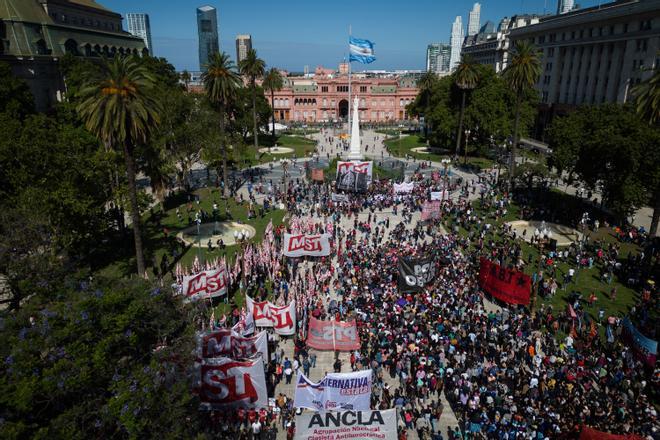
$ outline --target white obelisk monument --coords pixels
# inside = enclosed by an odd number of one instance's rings
[[[352,124],[351,131],[350,150],[348,156],[348,160],[362,160],[363,156],[361,152],[360,138],[359,127],[359,113],[358,109],[359,101],[357,95],[353,101]]]

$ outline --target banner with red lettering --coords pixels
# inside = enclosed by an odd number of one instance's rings
[[[360,174],[365,174],[367,177],[367,182],[372,182],[373,166],[373,161],[360,162],[362,161],[337,161],[337,176],[346,173],[350,172],[354,172]]]
[[[291,234],[285,233],[283,239],[283,254],[289,257],[312,256],[328,256],[330,253],[330,234],[324,234],[309,235],[303,234]]]
[[[360,339],[357,330],[356,321],[354,320],[347,322],[339,322],[335,320],[322,321],[310,316],[309,326],[309,330],[307,338],[307,345],[318,350],[349,351],[360,349]]]
[[[250,297],[245,295],[248,312],[252,314],[256,327],[272,327],[272,322],[270,318],[270,306],[268,301],[255,301]]]
[[[617,435],[604,432],[593,429],[586,426],[583,426],[579,439],[582,440],[642,440],[645,438],[639,435],[631,434]]]
[[[218,410],[230,408],[264,408],[268,406],[268,398],[264,370],[264,365],[261,360],[239,361],[228,358],[227,357],[205,359],[195,364],[196,372],[194,382],[194,390],[198,393],[201,403],[200,408],[208,410]]]
[[[393,183],[393,187],[394,193],[409,193],[413,191],[414,187],[414,183],[412,182],[403,182],[399,184],[397,183]]]
[[[529,305],[530,301],[531,285],[531,278],[527,275],[521,272],[501,267],[500,265],[482,257],[479,277],[480,287],[489,294],[498,299],[510,304],[518,304]]]
[[[440,219],[441,215],[440,207],[442,203],[438,201],[434,201],[428,202],[428,201],[423,204],[421,218],[422,222],[423,221],[431,219]]]
[[[227,291],[227,276],[225,268],[203,271],[191,276],[183,276],[182,292],[186,301],[190,301],[226,295]]]
[[[238,334],[230,329],[219,329],[211,331],[197,333],[197,358],[204,359],[220,357],[228,357],[236,359],[240,359],[251,358],[257,355],[261,356],[264,362],[268,362],[267,332],[263,331],[252,337],[245,337]]]
[[[273,328],[278,335],[293,335],[296,330],[296,316],[295,301],[291,301],[290,304],[280,307],[270,304],[270,319],[271,319]]]

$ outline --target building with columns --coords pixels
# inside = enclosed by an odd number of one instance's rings
[[[632,87],[652,75],[651,69],[657,68],[660,61],[660,0],[622,0],[615,2],[542,18],[539,23],[510,31],[511,45],[524,40],[532,42],[542,51],[542,73],[536,85],[541,97],[541,119],[538,125],[545,126],[555,113],[563,113],[578,105],[608,103],[624,103],[630,101]]]
[[[284,88],[274,93],[274,100],[271,104],[274,110],[276,120],[287,122],[336,122],[347,118],[349,106],[349,93],[348,76],[337,71],[317,67],[315,74],[304,77],[284,75]],[[359,117],[362,122],[385,123],[409,119],[406,109],[407,105],[414,101],[417,94],[416,77],[404,74],[385,73],[379,74],[353,73],[351,80],[351,99],[356,96],[359,98]],[[266,97],[270,102],[271,97],[268,93]]]

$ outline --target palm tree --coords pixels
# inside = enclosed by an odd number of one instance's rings
[[[645,121],[651,125],[657,124],[660,120],[660,69],[656,68],[653,75],[649,78],[633,88],[632,93],[635,98],[635,107],[637,112]]]
[[[77,110],[87,129],[103,143],[111,148],[121,148],[123,152],[128,182],[128,188],[138,274],[143,277],[145,270],[136,182],[135,147],[147,144],[150,137],[160,122],[161,104],[154,93],[156,80],[152,74],[133,57],[117,57],[103,63],[99,74],[88,78],[80,92],[81,100]]]
[[[428,118],[430,111],[430,107],[431,95],[433,87],[437,81],[437,75],[431,71],[427,71],[423,74],[422,74],[417,83],[419,91],[420,99],[420,104],[424,109],[425,124],[424,126],[425,136],[428,140]]]
[[[187,92],[188,90],[189,92],[188,87],[191,80],[191,74],[186,70],[184,70],[180,75],[181,80],[183,81]]]
[[[225,52],[213,54],[210,58],[209,62],[206,66],[206,70],[201,77],[203,83],[209,100],[218,110],[220,115],[220,138],[222,154],[223,174],[223,197],[227,195],[228,178],[227,163],[227,157],[225,133],[226,118],[229,106],[241,84],[239,75],[236,71],[236,67]]]
[[[279,70],[275,68],[271,68],[267,73],[264,78],[263,85],[264,90],[269,90],[271,95],[272,117],[272,130],[273,144],[275,141],[275,120],[274,97],[274,92],[283,89],[283,80]]]
[[[247,53],[245,58],[239,62],[239,67],[241,74],[249,80],[252,93],[253,126],[253,134],[255,151],[258,147],[257,115],[256,108],[256,79],[263,77],[265,70],[265,63],[262,59],[258,58],[256,50],[250,49]]]
[[[455,151],[455,156],[458,157],[463,129],[464,116],[466,97],[467,91],[475,88],[479,80],[479,74],[477,64],[469,55],[464,55],[461,60],[454,74],[454,79],[456,86],[460,88],[462,92],[461,104]],[[467,139],[466,141],[466,162],[467,160]]]
[[[524,95],[538,80],[541,74],[541,62],[538,50],[533,44],[526,41],[519,41],[516,45],[512,52],[509,64],[503,73],[504,79],[516,95],[515,118],[514,122],[513,139],[511,147],[511,154],[509,167],[508,186],[511,190],[514,180],[515,162],[516,152],[519,136],[520,111]]]
[[[652,76],[643,82],[639,84],[631,91],[635,97],[635,108],[640,117],[651,126],[657,125],[660,121],[660,69],[656,68]],[[657,188],[652,195],[651,202],[653,210],[649,234],[654,238],[657,234],[658,226],[660,222],[660,188]]]

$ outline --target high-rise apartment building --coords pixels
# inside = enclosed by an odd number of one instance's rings
[[[481,7],[480,3],[475,3],[472,10],[469,12],[468,21],[468,36],[476,35],[479,31],[480,27],[480,17]]]
[[[199,58],[200,70],[206,70],[205,67],[208,63],[212,54],[219,52],[218,25],[216,8],[207,5],[197,8],[198,39],[199,41]]]
[[[574,0],[558,0],[558,3],[557,14],[564,14],[570,12],[574,7]]]
[[[450,42],[451,47],[450,58],[450,71],[454,71],[460,61],[461,52],[461,48],[464,40],[464,32],[462,24],[462,17],[458,15],[452,25],[451,39]]]
[[[443,43],[435,43],[427,45],[426,64],[426,70],[435,73],[449,73],[450,62],[451,46]]]
[[[247,34],[245,35],[237,35],[236,40],[236,64],[240,63],[244,59],[247,57],[248,51],[252,49],[252,44],[251,35]]]
[[[151,55],[153,55],[153,47],[152,43],[149,16],[148,14],[140,13],[127,13],[126,16],[128,31],[132,35],[140,37],[144,42]]]

